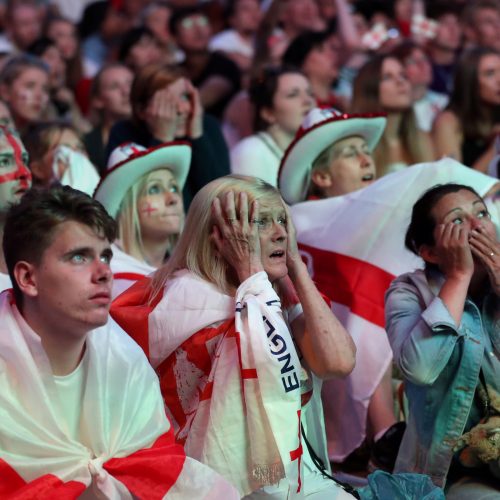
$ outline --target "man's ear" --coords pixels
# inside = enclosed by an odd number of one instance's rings
[[[19,288],[23,294],[29,297],[36,297],[38,294],[37,282],[36,277],[36,269],[34,265],[25,261],[18,261],[15,266],[13,271],[14,277]]]
[[[332,177],[329,171],[320,169],[315,169],[311,174],[311,181],[317,186],[322,189],[328,188],[332,186]]]
[[[419,254],[422,259],[426,262],[428,262],[434,264],[438,264],[439,260],[437,256],[433,247],[432,246],[423,244],[420,248],[419,250]]]

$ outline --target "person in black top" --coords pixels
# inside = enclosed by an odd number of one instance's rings
[[[107,147],[107,157],[118,146],[126,142],[135,142],[147,148],[177,139],[184,139],[189,141],[192,147],[192,157],[189,174],[183,191],[185,207],[188,207],[192,198],[200,188],[212,180],[229,173],[229,159],[228,150],[217,120],[213,117],[204,113],[201,105],[199,93],[188,79],[184,78],[172,68],[164,65],[151,65],[140,70],[133,81],[131,92],[132,118],[116,123],[111,130]]]
[[[208,113],[220,118],[228,102],[239,90],[241,86],[241,73],[237,65],[229,58],[218,52],[210,52],[208,46],[212,33],[209,20],[199,6],[175,10],[170,20],[170,31],[174,36],[179,47],[186,54],[182,65],[188,77],[199,90],[202,104]]]

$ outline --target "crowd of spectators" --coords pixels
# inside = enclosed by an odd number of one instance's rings
[[[444,156],[464,165],[442,168],[443,180],[456,186],[432,199],[422,223],[432,235],[448,221],[446,210],[482,204],[475,218],[490,218],[482,194],[497,207],[500,171],[500,0],[0,0],[0,160],[6,148],[12,165],[0,164],[0,237],[4,232],[8,211],[32,185],[43,192],[69,185],[98,200],[117,224],[110,242],[115,258],[110,268],[115,277],[112,299],[129,289],[134,291],[117,299],[127,314],[120,326],[140,345],[159,376],[163,398],[168,408],[168,391],[189,391],[172,383],[173,373],[195,373],[178,363],[190,335],[175,343],[154,332],[157,344],[171,342],[161,357],[151,357],[149,335],[135,330],[158,311],[158,323],[193,311],[184,287],[204,294],[208,285],[223,304],[227,295],[246,301],[249,294],[282,301],[286,325],[280,334],[295,341],[289,359],[303,358],[311,379],[343,376],[345,382],[324,386],[325,420],[319,398],[304,411],[304,426],[313,434],[324,463],[321,474],[332,471],[361,485],[370,468],[393,472],[397,460],[397,472],[422,472],[458,498],[471,492],[455,487],[469,475],[482,479],[485,495],[499,489],[491,481],[500,471],[500,446],[497,442],[496,466],[466,473],[451,443],[436,467],[410,454],[433,454],[432,439],[452,439],[442,433],[421,432],[421,379],[415,368],[404,365],[414,354],[399,329],[401,324],[413,340],[414,329],[398,316],[400,296],[424,296],[427,307],[433,285],[408,276],[393,285],[389,294],[388,333],[378,345],[366,343],[342,310],[329,317],[299,257],[299,248],[319,277],[318,256],[304,243],[310,227],[316,227],[313,238],[350,238],[345,234],[324,236],[333,214],[353,192],[353,206],[364,199],[360,192],[385,179],[387,197],[402,185],[416,163],[437,165]],[[407,245],[443,283],[468,274],[462,298],[452,300],[460,312],[439,310],[451,333],[460,331],[463,312],[475,333],[483,318],[492,318],[486,350],[498,361],[500,250],[493,222],[470,238],[468,255],[455,256],[444,236]],[[261,471],[261,482],[245,477],[239,481],[188,435],[190,426],[202,433],[203,424],[190,422],[185,402],[179,397],[186,423],[169,407],[167,413],[188,455],[215,469],[242,492],[279,498],[296,479],[289,469]],[[497,395],[500,365],[489,359],[487,370],[479,361],[473,391],[482,384]],[[461,435],[492,414],[480,415],[472,402],[453,431]],[[240,321],[238,309],[199,324],[189,334],[198,339],[206,327]],[[199,380],[186,382],[203,401],[209,374],[190,360]],[[262,262],[241,249],[240,241],[259,247],[279,242]],[[0,248],[0,291],[11,287],[15,278]],[[416,181],[408,205],[434,184],[431,174]],[[398,232],[389,228],[362,243],[382,247]],[[313,466],[319,459],[307,445],[305,477],[317,477]],[[318,289],[328,296],[335,279],[343,279],[345,273],[334,271]],[[260,429],[249,416],[252,428],[239,445],[250,448]],[[329,328],[341,347],[341,354],[326,341],[316,340]],[[134,287],[154,272],[149,298]],[[261,431],[275,439],[276,416],[269,416]],[[290,283],[274,270],[286,254]],[[147,312],[145,318],[130,320],[127,310],[132,304]],[[269,283],[247,284],[260,270],[269,273]],[[456,370],[459,347],[448,346],[451,370]],[[264,489],[285,476],[290,482],[286,488]],[[174,274],[182,267],[205,281],[191,284],[192,276]],[[282,449],[256,450],[268,460]],[[457,230],[448,229],[447,237],[465,244]],[[497,304],[472,318],[487,299]],[[366,372],[348,361],[356,352]],[[333,369],[324,358],[330,356],[341,364],[343,368]],[[338,498],[354,493],[336,485]],[[269,302],[259,312],[274,318]],[[265,234],[258,245],[253,223]],[[490,292],[477,291],[476,277]],[[269,221],[259,217],[259,199]],[[472,263],[473,255],[484,268],[478,272]],[[404,262],[395,274],[411,272]],[[229,327],[216,335],[235,336]],[[171,312],[169,299],[182,304]],[[219,377],[230,379],[229,372],[219,369]],[[423,311],[415,306],[411,313],[419,318]],[[282,198],[297,209],[282,208]],[[413,212],[411,232],[419,220]],[[265,232],[276,225],[276,237]],[[446,386],[438,397],[450,397]],[[404,420],[412,416],[409,434]],[[168,289],[179,285],[180,296]],[[215,367],[213,352],[204,347]],[[391,216],[387,207],[380,221]]]

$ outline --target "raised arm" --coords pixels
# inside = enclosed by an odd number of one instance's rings
[[[299,253],[297,245],[295,231],[288,208],[287,209],[287,227],[288,237],[287,260],[288,272],[303,309],[303,314],[292,322],[291,327],[294,337],[307,364],[317,376],[324,379],[347,376],[354,369],[356,349],[353,340],[338,320],[315,286]]]

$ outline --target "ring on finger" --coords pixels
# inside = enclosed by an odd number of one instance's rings
[[[490,252],[489,256],[490,255],[492,257],[496,256],[495,255],[495,253],[494,252]]]

